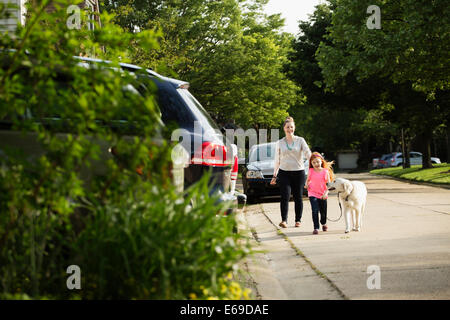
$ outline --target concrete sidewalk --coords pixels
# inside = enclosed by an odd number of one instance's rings
[[[271,273],[270,277],[275,278],[281,288],[270,294],[270,290],[261,298],[289,299],[450,299],[450,190],[407,183],[366,174],[350,174],[342,177],[365,182],[368,189],[368,201],[362,231],[344,234],[344,221],[328,222],[329,231],[312,236],[313,226],[309,201],[305,197],[302,224],[301,228],[294,228],[294,205],[291,201],[288,222],[289,228],[277,231],[280,220],[279,204],[277,200],[249,207],[246,216],[249,225],[260,240],[260,246],[268,251],[266,255],[271,262],[265,265],[267,273]],[[367,284],[369,266],[379,266],[381,273],[381,288],[369,290]],[[332,193],[328,201],[328,217],[334,220],[338,218],[340,213],[336,196]],[[305,275],[310,275],[309,280],[314,279],[309,287],[305,281]],[[262,288],[267,285],[258,281],[255,273],[255,280]],[[313,275],[323,282],[315,281]],[[285,294],[277,294],[282,290]],[[293,284],[294,279],[299,283]]]
[[[241,226],[252,226],[242,231],[252,238],[253,246],[258,252],[248,259],[246,263],[247,271],[253,281],[257,285],[252,288],[255,292],[255,298],[266,300],[270,299],[281,300],[311,300],[320,298],[323,299],[344,299],[345,297],[338,289],[334,287],[304,259],[300,257],[298,252],[292,247],[292,243],[287,239],[270,223],[265,215],[261,213],[261,208],[259,205],[249,206],[245,212],[245,223],[241,223]]]

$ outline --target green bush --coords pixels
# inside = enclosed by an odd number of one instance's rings
[[[187,193],[187,197],[183,198],[170,190],[163,190],[149,184],[142,184],[140,191],[134,189],[134,194],[124,194],[122,201],[91,206],[94,214],[90,214],[85,228],[80,234],[74,247],[79,259],[75,264],[82,266],[85,273],[83,297],[118,298],[126,297],[160,299],[184,299],[191,293],[200,291],[201,286],[217,291],[218,279],[237,268],[235,263],[244,256],[245,252],[238,243],[239,236],[231,231],[235,223],[232,218],[214,215],[215,199],[203,196],[208,192],[206,179],[200,183],[196,185]],[[193,209],[189,206],[191,198],[201,199]],[[116,198],[122,192],[126,193],[127,189],[118,188]]]
[[[233,218],[215,217],[226,208],[216,205],[216,199],[208,197],[207,178],[182,194],[175,192],[171,178],[171,143],[154,137],[165,130],[160,123],[158,110],[152,95],[143,96],[126,89],[135,80],[133,76],[111,67],[121,58],[124,63],[134,47],[150,50],[156,46],[157,32],[147,31],[136,34],[126,33],[111,22],[111,15],[102,15],[102,27],[92,32],[87,30],[69,30],[66,26],[66,8],[73,3],[67,0],[43,1],[36,8],[28,7],[29,18],[25,28],[19,27],[15,35],[3,35],[0,39],[0,121],[11,123],[14,134],[1,141],[0,174],[0,294],[2,298],[101,299],[129,298],[144,299],[180,299],[206,296],[237,297],[224,293],[223,286],[239,260],[248,253],[247,244],[232,232],[235,222]],[[113,61],[111,66],[96,69],[80,67],[72,56],[88,54]],[[77,265],[81,268],[82,290],[68,290],[66,285],[68,265]],[[46,12],[47,4],[52,4],[56,11]],[[112,145],[117,152],[114,158],[108,150]],[[17,141],[28,141],[24,146]]]

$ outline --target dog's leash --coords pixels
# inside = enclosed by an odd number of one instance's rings
[[[340,215],[338,219],[336,220],[329,219],[327,216],[327,220],[333,222],[337,222],[341,219],[342,215],[342,208],[339,198],[340,192],[338,192],[338,201],[340,209]]]

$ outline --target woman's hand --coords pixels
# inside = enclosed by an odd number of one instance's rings
[[[276,177],[274,176],[271,181],[270,183],[271,185],[275,185],[276,183]]]

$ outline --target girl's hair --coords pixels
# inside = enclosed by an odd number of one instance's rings
[[[312,161],[315,158],[319,158],[323,161],[322,162],[321,166],[329,171],[330,179],[330,181],[334,181],[335,180],[335,176],[333,171],[332,166],[334,163],[334,161],[329,162],[324,159],[322,155],[318,152],[313,152],[311,155],[309,162],[309,168],[313,168]]]
[[[290,122],[294,123],[295,126],[295,124],[294,119],[292,117],[288,116],[288,118],[287,116],[284,122],[283,127],[284,128],[286,124]]]

